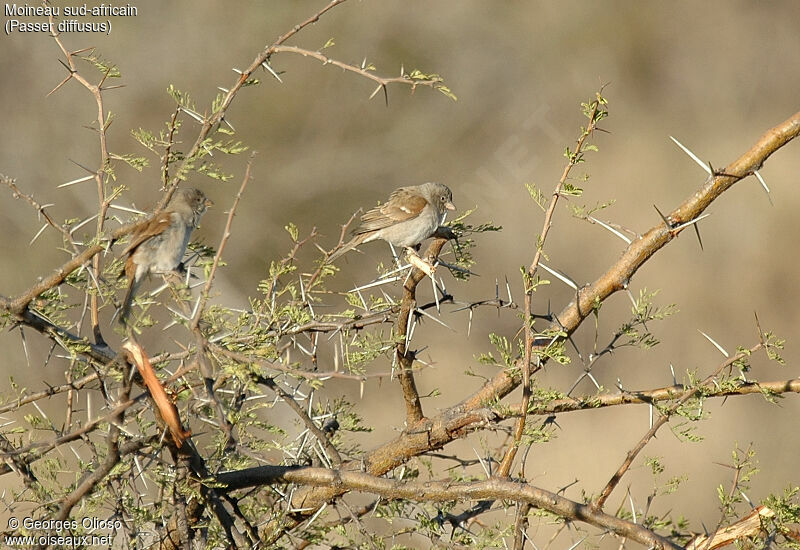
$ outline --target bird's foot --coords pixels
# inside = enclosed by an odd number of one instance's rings
[[[407,251],[407,259],[411,265],[422,271],[432,279],[434,278],[436,266],[425,260],[420,257],[415,250],[408,248]]]

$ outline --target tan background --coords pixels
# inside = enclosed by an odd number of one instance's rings
[[[388,108],[380,95],[368,101],[373,83],[302,57],[282,54],[272,60],[284,83],[262,72],[262,86],[242,90],[227,116],[243,141],[259,152],[246,201],[241,205],[219,285],[224,304],[241,307],[272,260],[289,248],[283,225],[293,220],[304,233],[317,226],[331,246],[351,211],[383,199],[394,187],[436,179],[451,186],[458,208],[480,207],[472,220],[500,223],[505,231],[478,237],[476,279],[448,286],[462,300],[492,298],[495,278],[509,277],[519,298],[519,266],[529,263],[542,214],[527,197],[526,181],[550,191],[562,171],[564,146],[571,145],[582,123],[579,107],[604,82],[612,114],[582,170],[592,175],[578,204],[618,201],[599,216],[642,232],[660,220],[652,205],[666,212],[701,185],[705,174],[667,138],[671,134],[719,168],[747,149],[761,133],[797,110],[800,85],[800,4],[793,2],[499,2],[464,1],[346,2],[289,43],[317,50],[332,36],[337,44],[326,53],[347,63],[374,62],[379,74],[398,75],[401,66],[442,74],[459,101],[426,89],[390,88]],[[651,352],[623,351],[598,363],[594,374],[603,385],[640,389],[672,383],[669,367],[706,373],[720,361],[720,355],[697,331],[704,330],[729,350],[755,343],[754,310],[764,326],[788,338],[786,370],[757,361],[752,377],[766,380],[797,377],[797,333],[798,144],[790,144],[767,163],[762,172],[772,190],[772,207],[755,179],[744,180],[708,210],[714,215],[701,223],[704,252],[689,231],[651,260],[632,281],[631,289],[660,289],[659,304],[677,303],[680,314],[650,327],[663,343]],[[120,67],[126,87],[106,94],[107,107],[115,114],[109,141],[112,152],[147,154],[129,135],[132,128],[161,129],[175,107],[165,90],[170,83],[194,96],[202,112],[220,85],[228,88],[236,77],[230,68],[247,66],[263,46],[323,5],[317,2],[138,2],[139,16],[112,20],[112,35],[64,35],[68,48],[93,47]],[[98,156],[95,134],[82,128],[95,120],[94,102],[75,82],[44,98],[65,74],[55,44],[44,35],[14,35],[0,40],[0,103],[3,114],[0,169],[45,203],[55,203],[56,219],[88,216],[96,207],[92,182],[58,190],[56,185],[85,175],[72,161],[95,168]],[[705,442],[679,447],[666,429],[644,454],[666,456],[668,475],[689,474],[687,488],[658,509],[690,517],[695,531],[717,523],[715,486],[729,481],[731,472],[715,463],[728,461],[734,444],[756,444],[763,469],[748,497],[754,500],[798,481],[797,396],[789,396],[780,407],[769,407],[758,396],[711,403],[712,419],[699,426]],[[579,478],[585,491],[597,491],[648,425],[644,407],[562,416],[558,440],[534,450],[525,471],[540,486],[555,490]],[[453,403],[481,382],[462,374],[467,367],[488,376],[493,369],[477,366],[473,355],[490,350],[486,334],[492,331],[512,338],[519,323],[513,313],[478,312],[468,341],[465,313],[444,316],[459,333],[438,332],[429,322],[418,339],[437,366],[419,376],[421,394],[439,388],[445,395],[426,405],[430,411]],[[39,226],[31,210],[0,189],[5,238],[0,241],[0,294],[15,295],[62,261],[52,250],[60,242],[52,231],[28,247]],[[549,263],[582,284],[590,281],[619,255],[623,244],[602,229],[574,220],[560,207],[548,245]],[[0,334],[0,373],[36,390],[61,379],[61,365],[27,369],[18,332]],[[367,423],[387,427],[361,440],[370,447],[401,426],[402,406],[396,386],[369,384],[363,403]],[[219,205],[206,216],[198,237],[212,244],[218,241],[235,186],[196,180]],[[118,179],[132,189],[123,202],[148,208],[157,198],[158,170],[151,167],[142,174],[120,165]],[[370,278],[375,260],[388,260],[385,247],[373,245],[342,263],[341,288]],[[604,344],[629,310],[628,298],[618,294],[602,310],[599,341]],[[570,289],[556,282],[537,296],[536,311],[559,310],[571,297]],[[571,367],[549,366],[541,382],[565,390],[580,373],[577,358]],[[594,332],[589,322],[575,338],[585,355],[591,351]],[[246,156],[222,160],[238,182]],[[642,501],[650,486],[640,467],[632,475]],[[358,402],[358,387],[343,383],[338,389]],[[28,331],[28,346],[46,348],[48,344]],[[471,457],[481,438],[459,447]],[[192,121],[185,121],[182,136],[193,141]],[[575,486],[566,495],[580,498]]]

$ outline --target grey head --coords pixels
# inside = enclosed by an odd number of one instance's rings
[[[428,182],[419,186],[419,191],[432,206],[438,211],[440,215],[444,214],[446,210],[456,210],[452,200],[452,192],[446,185],[436,182]]]
[[[204,193],[200,190],[195,188],[181,188],[176,190],[169,202],[167,208],[192,216],[192,225],[196,227],[199,222],[199,219],[209,206],[213,205],[212,201],[206,197]]]

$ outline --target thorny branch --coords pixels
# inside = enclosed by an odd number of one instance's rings
[[[674,239],[682,230],[671,229],[699,216],[713,201],[737,182],[752,174],[776,151],[800,134],[800,111],[766,132],[752,147],[720,172],[708,179],[701,189],[693,194],[667,216],[670,226],[660,222],[630,244],[619,259],[592,283],[580,289],[577,298],[556,315],[552,327],[571,335],[592,311],[594,306],[625,287],[639,268],[654,254]],[[347,462],[342,465],[342,470],[361,469],[372,475],[381,475],[399,466],[412,457],[445,445],[487,421],[486,403],[498,402],[520,384],[522,378],[510,370],[502,370],[475,392],[457,404],[428,419],[424,433],[409,430],[369,452],[357,463]],[[298,508],[312,511],[343,492],[341,488],[333,487],[301,488],[293,495]],[[300,518],[273,523],[270,530],[277,541],[290,526],[296,525]],[[517,361],[518,372],[522,371],[522,358]]]
[[[426,276],[424,272],[415,267],[412,270],[403,286],[403,297],[395,325],[395,331],[398,342],[396,346],[396,358],[398,366],[398,377],[401,387],[406,407],[406,425],[410,428],[417,425],[424,417],[419,395],[417,390],[413,372],[414,352],[407,349],[406,337],[410,318],[416,306],[416,287]],[[437,258],[448,238],[436,238],[431,243],[426,252],[426,257],[430,259]]]
[[[334,487],[339,491],[353,491],[374,493],[388,499],[404,499],[435,502],[472,500],[503,499],[529,503],[568,519],[585,522],[609,530],[653,548],[666,549],[676,549],[681,547],[640,525],[606,514],[587,505],[575,502],[548,491],[523,483],[492,478],[484,481],[462,482],[408,481],[391,479],[349,470],[300,467],[263,466],[255,468],[219,474],[215,481],[225,486],[227,491],[282,481],[324,488]]]

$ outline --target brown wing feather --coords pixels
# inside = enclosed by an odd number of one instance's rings
[[[143,221],[133,232],[133,236],[131,241],[122,254],[123,256],[131,253],[140,245],[148,239],[163,232],[171,223],[171,212],[163,212],[152,219]]]
[[[361,218],[361,225],[353,234],[360,234],[375,231],[415,218],[422,212],[427,203],[424,197],[405,188],[401,188],[394,191],[387,202],[366,212]]]

